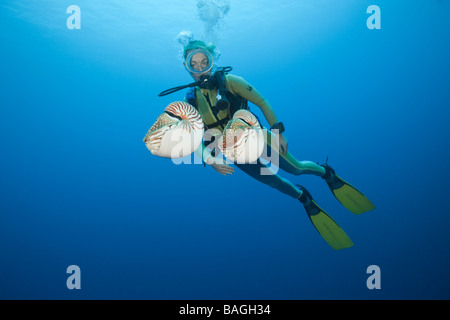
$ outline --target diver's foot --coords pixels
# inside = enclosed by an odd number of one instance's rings
[[[301,196],[297,199],[305,206],[310,204],[312,200],[312,196],[308,190],[304,187],[300,185],[296,185],[302,192]]]
[[[333,168],[326,164],[323,164],[322,167],[325,168],[325,173],[322,177],[325,181],[329,187],[333,194],[338,200],[345,207],[350,211],[355,214],[359,214],[375,209],[375,205],[363,194],[357,189],[353,186],[348,183],[338,176]]]
[[[335,181],[336,173],[335,175],[335,170],[332,168],[327,164],[321,164],[323,165],[319,165],[325,169],[325,173],[322,177],[327,183],[328,184],[332,183]]]
[[[347,235],[331,217],[321,208],[317,204],[313,199],[311,195],[307,189],[302,186],[297,185],[302,192],[302,194],[299,198],[299,200],[303,205],[311,221],[316,229],[319,233],[324,239],[333,249],[338,250],[351,247],[353,244],[349,237]]]

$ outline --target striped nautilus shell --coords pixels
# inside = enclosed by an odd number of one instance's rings
[[[197,149],[202,141],[204,130],[204,124],[198,111],[188,103],[178,101],[169,104],[148,131],[143,140],[146,146],[150,151],[154,155],[167,158],[181,158],[189,155]]]
[[[237,163],[250,163],[258,159],[262,154],[264,146],[264,137],[262,129],[256,117],[249,110],[238,110],[224,128],[223,135],[219,140],[219,147],[226,158]]]

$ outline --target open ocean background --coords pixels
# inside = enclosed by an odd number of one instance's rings
[[[450,212],[449,208],[450,118],[450,3],[446,0],[342,0],[242,0],[238,1],[150,0],[50,0],[43,1],[5,0],[0,5],[0,299],[450,299]],[[378,207],[373,211],[357,216],[346,210],[333,196],[322,179],[314,176],[294,176],[280,172],[282,176],[309,189],[318,203],[340,224],[354,242],[354,248],[334,252],[317,233],[299,202],[246,176],[241,170],[225,177],[202,165],[174,165],[170,160],[152,156],[141,139],[168,103],[183,99],[186,90],[159,99],[158,92],[193,81],[177,59],[179,46],[175,39],[181,30],[191,30],[197,39],[215,40],[222,54],[217,65],[234,67],[233,74],[243,76],[271,102],[279,119],[285,123],[290,150],[298,159],[325,163],[326,156],[339,175],[362,190]],[[66,289],[66,267],[77,264],[81,269],[81,290]],[[381,8],[381,31],[366,28],[367,6],[374,4]],[[381,270],[381,290],[368,290],[366,267],[377,264]],[[77,4],[81,9],[81,30],[68,30],[66,8]],[[256,105],[251,110],[262,115]]]

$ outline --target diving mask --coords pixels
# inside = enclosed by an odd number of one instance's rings
[[[195,74],[203,74],[208,72],[212,69],[214,62],[212,55],[207,51],[202,49],[198,49],[190,52],[187,56],[185,62],[185,66],[188,72]]]

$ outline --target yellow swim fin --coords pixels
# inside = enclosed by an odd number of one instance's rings
[[[311,194],[303,187],[298,185],[298,187],[303,191],[302,195],[299,199],[303,205],[311,221],[318,232],[331,247],[336,250],[352,247],[353,243],[344,231],[323,209],[319,207],[315,201],[312,198]]]
[[[322,165],[326,171],[325,175],[322,177],[326,182],[334,195],[348,210],[355,214],[359,214],[375,209],[375,205],[362,193],[353,186],[345,181],[343,179],[336,175],[335,170],[326,164]]]

